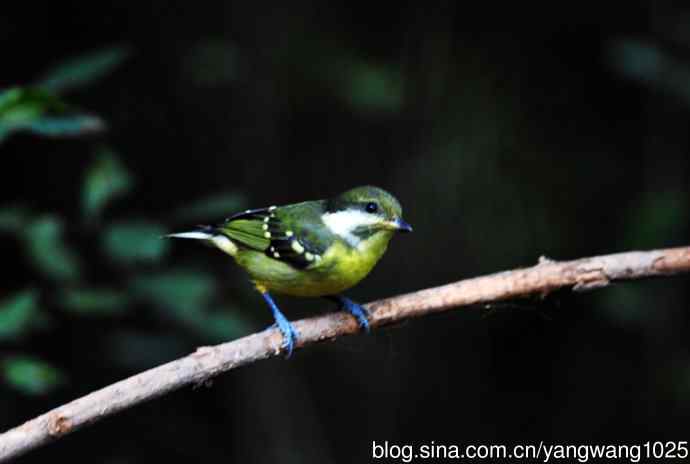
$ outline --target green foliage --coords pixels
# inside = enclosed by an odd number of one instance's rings
[[[127,51],[120,47],[111,47],[61,64],[51,71],[33,87],[14,87],[0,91],[0,143],[11,134],[22,131],[49,137],[75,136],[102,131],[106,124],[98,117],[75,110],[57,96],[59,92],[66,91],[92,83],[109,73],[127,57]]]
[[[109,355],[113,362],[126,368],[139,370],[149,368],[163,363],[186,354],[193,349],[192,345],[181,336],[158,334],[132,330],[117,330],[107,335],[105,343]]]
[[[85,288],[81,289],[69,289],[64,291],[61,295],[60,300],[61,306],[67,310],[76,314],[95,316],[100,316],[121,314],[126,311],[129,302],[125,292],[110,289],[98,288]]]
[[[0,209],[0,232],[19,234],[28,221],[28,212],[23,207],[17,206],[11,206]]]
[[[0,92],[0,143],[13,133],[24,131],[44,136],[75,136],[102,130],[105,126],[102,120],[95,116],[74,111],[64,102],[56,96],[42,89],[38,89],[14,87]]]
[[[80,275],[80,265],[76,254],[66,244],[63,237],[63,221],[55,215],[44,215],[31,221],[24,229],[24,236],[27,252],[34,266],[47,277],[57,281],[76,281]]]
[[[16,294],[0,302],[0,341],[5,341],[18,338],[26,334],[34,325],[39,311],[38,304],[38,294],[36,290],[31,289]]]
[[[21,207],[8,207],[0,211],[0,231],[14,234],[22,241],[29,259],[35,268],[45,276],[53,280],[61,282],[72,282],[79,279],[81,267],[78,256],[67,244],[64,239],[64,227],[62,219],[55,215],[49,214],[37,217],[32,217],[27,210]]]
[[[401,73],[388,67],[364,63],[351,63],[352,66],[348,66],[349,72],[346,79],[341,82],[341,93],[354,109],[365,112],[398,112],[402,109],[403,101],[403,86]]]
[[[599,314],[607,318],[617,326],[632,329],[659,333],[672,328],[675,315],[670,311],[659,311],[659,307],[668,307],[673,305],[675,296],[662,285],[654,281],[641,281],[633,284],[629,283],[623,283],[612,286],[599,293],[594,297],[600,309]]]
[[[117,197],[125,194],[131,189],[133,182],[132,178],[115,153],[110,148],[100,148],[96,155],[96,160],[87,168],[82,197],[82,205],[85,216],[89,219],[96,219],[109,202]]]
[[[256,328],[247,321],[239,312],[238,308],[229,308],[225,307],[215,311],[206,311],[192,318],[187,318],[186,322],[189,326],[202,335],[204,339],[212,343],[219,343],[250,334]]]
[[[620,40],[611,44],[609,51],[611,60],[615,67],[621,72],[634,79],[644,81],[654,80],[661,70],[664,60],[657,47],[651,44],[634,40]]]
[[[5,90],[0,93],[0,113],[5,123],[19,122],[29,120],[46,112],[54,112],[59,113],[68,110],[68,105],[56,96],[44,90],[18,87],[14,87]]]
[[[44,77],[37,82],[37,86],[55,93],[63,92],[79,88],[83,88],[101,79],[118,67],[130,55],[124,47],[114,46],[80,56],[71,60],[65,61],[46,73]]]
[[[635,325],[642,326],[650,320],[650,309],[654,306],[649,304],[651,302],[646,294],[649,290],[645,288],[641,288],[630,285],[623,284],[614,286],[597,296],[602,302],[603,313],[608,315],[611,319],[623,325]]]
[[[82,135],[103,130],[106,126],[100,118],[74,109],[55,94],[59,92],[90,83],[106,74],[124,59],[125,54],[122,49],[108,49],[61,65],[48,74],[36,87],[14,87],[0,91],[0,144],[13,133],[24,132],[49,137]],[[67,245],[63,236],[63,220],[55,214],[34,217],[22,206],[0,208],[0,232],[12,233],[21,240],[28,256],[35,269],[50,279],[63,283],[75,283],[81,276],[79,258]],[[8,384],[27,394],[37,395],[49,392],[64,381],[64,374],[40,360],[21,356],[5,359],[2,368],[3,377]],[[0,302],[0,340],[14,339],[23,336],[32,328],[48,320],[38,307],[38,290],[26,290]],[[123,170],[119,170],[114,159],[104,154],[86,183],[84,206],[86,215],[97,215],[111,197],[121,193],[129,186],[128,178]],[[68,310],[80,313],[110,313],[124,309],[126,300],[113,291],[91,289],[83,290],[66,290],[62,296],[62,303]]]
[[[21,240],[28,256],[35,269],[52,280],[64,284],[54,301],[63,310],[74,315],[96,317],[122,315],[132,305],[132,296],[159,309],[159,315],[172,320],[206,340],[216,342],[247,333],[250,329],[241,317],[223,312],[208,311],[209,305],[218,294],[214,279],[207,273],[191,270],[143,275],[134,271],[130,274],[131,285],[125,289],[92,286],[83,281],[82,265],[77,254],[66,243],[64,221],[55,214],[36,216],[20,205],[0,209],[0,231],[14,234]],[[111,263],[128,264],[144,263],[153,264],[166,254],[170,242],[161,238],[167,231],[161,224],[141,220],[116,222],[104,228],[90,229],[100,240],[107,258],[98,264],[106,270]],[[90,220],[101,216],[108,203],[118,196],[126,194],[132,183],[131,177],[112,150],[102,149],[86,173],[83,191],[83,208],[86,218]],[[139,368],[162,362],[189,350],[189,341],[136,333],[125,330],[114,335],[104,342],[111,355],[119,358],[119,363],[126,367]],[[38,305],[38,290],[27,290],[0,302],[0,341],[18,339],[47,320]],[[62,383],[64,376],[57,370],[38,360],[19,356],[3,364],[5,382],[26,393],[36,395],[50,392]],[[245,201],[240,194],[222,194],[201,200],[179,211],[174,215],[185,220],[217,215],[224,216],[243,207]]]
[[[628,214],[624,240],[625,246],[630,248],[658,246],[663,243],[672,244],[675,238],[681,239],[684,225],[690,223],[690,206],[688,198],[683,192],[675,191],[647,191]]]
[[[183,71],[190,81],[196,85],[203,86],[216,86],[235,81],[237,79],[239,71],[239,55],[238,51],[234,45],[225,41],[209,39],[200,42],[191,48],[190,52],[186,56],[183,62]]]
[[[313,31],[304,30],[300,24],[293,31],[295,36],[271,50],[274,60],[286,67],[281,71],[288,76],[296,75],[299,80],[293,87],[300,83],[307,95],[313,95],[314,87],[322,87],[341,100],[353,111],[366,114],[382,115],[399,113],[404,103],[404,77],[399,65],[392,65],[386,62],[365,58],[356,50],[346,47],[339,41],[326,40],[320,35],[317,40],[312,34]]]
[[[614,69],[622,75],[634,81],[657,88],[683,99],[686,104],[690,104],[690,65],[665,51],[658,44],[632,39],[624,39],[611,42],[609,46],[608,55]]]
[[[147,276],[139,276],[132,281],[132,291],[141,298],[157,307],[161,315],[168,317],[202,335],[206,340],[217,341],[225,340],[250,332],[250,327],[234,308],[225,308],[217,312],[209,310],[209,306],[217,292],[215,280],[210,274],[191,269],[159,273]]]
[[[58,212],[36,214],[22,204],[0,207],[0,233],[12,234],[21,245],[34,271],[50,280],[44,289],[31,289],[4,296],[0,304],[0,342],[21,342],[34,330],[49,321],[49,311],[60,311],[72,317],[110,317],[123,315],[136,303],[155,308],[163,319],[172,320],[185,330],[204,340],[221,341],[250,330],[239,316],[208,310],[218,297],[216,283],[207,273],[188,270],[143,275],[138,265],[152,266],[163,258],[171,243],[161,238],[169,230],[158,223],[127,218],[104,221],[109,205],[129,193],[136,182],[113,148],[102,146],[95,149],[94,158],[85,169],[80,200],[83,222],[72,224]],[[76,108],[58,95],[96,83],[127,59],[128,52],[123,47],[111,47],[64,62],[48,72],[31,86],[0,89],[0,143],[15,133],[52,137],[84,135],[103,130],[105,122]],[[191,338],[151,334],[125,329],[111,333],[101,342],[117,364],[127,368],[142,368],[163,362],[188,351],[192,345]],[[19,353],[5,358],[0,364],[0,377],[7,384],[28,395],[47,394],[66,382],[62,371],[39,359]],[[192,81],[199,85],[217,85],[237,79],[238,57],[233,45],[220,41],[200,42],[186,62]],[[246,207],[244,197],[238,193],[227,193],[198,200],[171,214],[174,219],[184,222],[219,220]],[[91,274],[85,271],[88,264],[110,283],[118,279],[129,283],[123,290],[112,284],[101,285],[89,282]],[[68,237],[87,250],[98,244],[103,252],[88,263],[91,253],[78,254],[70,245]]]
[[[188,270],[174,273],[141,274],[131,265],[126,271],[132,284],[124,290],[108,287],[93,286],[84,280],[82,259],[66,242],[64,220],[56,214],[36,215],[21,205],[0,208],[0,232],[11,233],[20,240],[34,269],[62,286],[51,301],[66,313],[86,317],[118,316],[126,312],[133,302],[131,296],[160,310],[159,314],[175,321],[188,330],[210,341],[220,341],[250,331],[239,317],[208,311],[209,304],[216,296],[216,282],[206,273]],[[101,148],[96,151],[95,159],[85,172],[82,194],[82,209],[84,218],[93,225],[80,236],[79,248],[86,246],[94,239],[99,240],[106,258],[98,262],[99,269],[107,271],[111,264],[153,264],[163,258],[171,243],[161,238],[168,230],[161,225],[147,220],[121,220],[100,228],[99,220],[112,200],[129,192],[134,181],[114,151],[108,148]],[[179,341],[172,337],[149,336],[125,330],[114,335],[104,342],[113,356],[121,357],[120,365],[137,368],[165,361],[189,349],[189,341]],[[27,290],[0,301],[0,341],[19,339],[46,321],[47,316],[38,305],[38,290]],[[42,394],[50,392],[63,381],[64,377],[59,371],[38,360],[19,355],[3,364],[4,381],[27,394]],[[236,193],[212,196],[191,204],[173,214],[182,221],[207,220],[214,216],[221,218],[244,207],[244,198]],[[11,108],[16,96],[3,94],[0,102],[11,117],[17,119],[38,117],[44,109],[38,104],[33,112],[28,104],[21,112]],[[60,100],[50,100],[59,110]]]
[[[141,298],[157,306],[172,310],[176,315],[186,315],[205,307],[215,292],[215,282],[211,275],[202,271],[187,269],[140,276],[135,277],[132,282],[132,291]]]
[[[30,395],[39,395],[47,393],[62,385],[66,382],[66,377],[60,370],[40,360],[34,358],[23,356],[15,356],[5,359],[2,365],[2,371],[4,379],[7,383],[23,393]]]
[[[161,225],[145,221],[133,221],[113,224],[106,230],[104,238],[104,248],[109,257],[118,262],[129,264],[140,262],[146,262],[151,263],[160,260],[168,250],[169,242],[162,238],[167,230]]]

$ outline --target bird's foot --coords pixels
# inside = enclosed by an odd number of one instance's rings
[[[367,310],[362,306],[343,296],[336,296],[329,298],[338,303],[341,309],[346,311],[355,317],[361,329],[368,333],[370,330],[369,316]]]
[[[291,355],[298,337],[298,333],[292,324],[280,313],[280,315],[276,317],[276,323],[279,329],[283,336],[283,341],[281,345],[281,349],[285,352],[285,357],[289,359]]]
[[[272,327],[277,326],[283,337],[283,341],[280,348],[285,352],[285,357],[290,358],[296,342],[298,338],[298,332],[294,327],[282,313],[268,293],[262,293],[262,295],[269,305],[273,313],[275,323]]]

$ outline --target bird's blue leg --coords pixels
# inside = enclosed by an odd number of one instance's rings
[[[365,308],[349,299],[341,295],[336,295],[334,296],[327,296],[328,299],[337,303],[340,307],[342,309],[348,312],[356,318],[361,329],[367,332],[371,331],[367,312]]]
[[[277,325],[283,336],[283,341],[282,348],[284,348],[286,353],[286,359],[291,356],[298,334],[296,330],[288,320],[282,313],[268,292],[260,292],[269,306],[272,312]]]

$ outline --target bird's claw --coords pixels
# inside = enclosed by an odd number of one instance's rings
[[[340,296],[342,297],[338,297],[338,301],[342,309],[348,312],[355,317],[361,329],[368,333],[370,332],[369,315],[366,309],[362,306],[345,297]]]
[[[263,293],[264,298],[268,303],[272,310],[275,322],[271,327],[277,327],[280,331],[283,337],[283,341],[281,344],[281,348],[285,353],[285,357],[288,358],[291,356],[298,338],[298,332],[294,327],[282,313],[272,299],[267,293]]]
[[[292,325],[288,323],[288,329],[280,328],[283,337],[283,341],[281,344],[281,348],[285,353],[285,358],[290,358],[292,354],[295,344],[298,338],[298,334]]]
[[[277,317],[276,319],[276,323],[271,326],[271,328],[277,328],[281,333],[283,337],[283,340],[280,346],[281,350],[285,352],[285,358],[290,358],[294,349],[298,336],[298,332],[290,322],[285,318]]]

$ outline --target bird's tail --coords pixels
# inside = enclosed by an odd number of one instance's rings
[[[220,233],[216,228],[211,226],[205,225],[198,225],[195,230],[191,231],[176,233],[168,234],[163,237],[168,238],[181,238],[203,240],[212,240],[212,238]]]
[[[201,240],[206,241],[232,256],[235,256],[237,252],[237,246],[219,229],[212,226],[202,225],[191,231],[170,234],[163,236],[166,238],[179,238]]]

